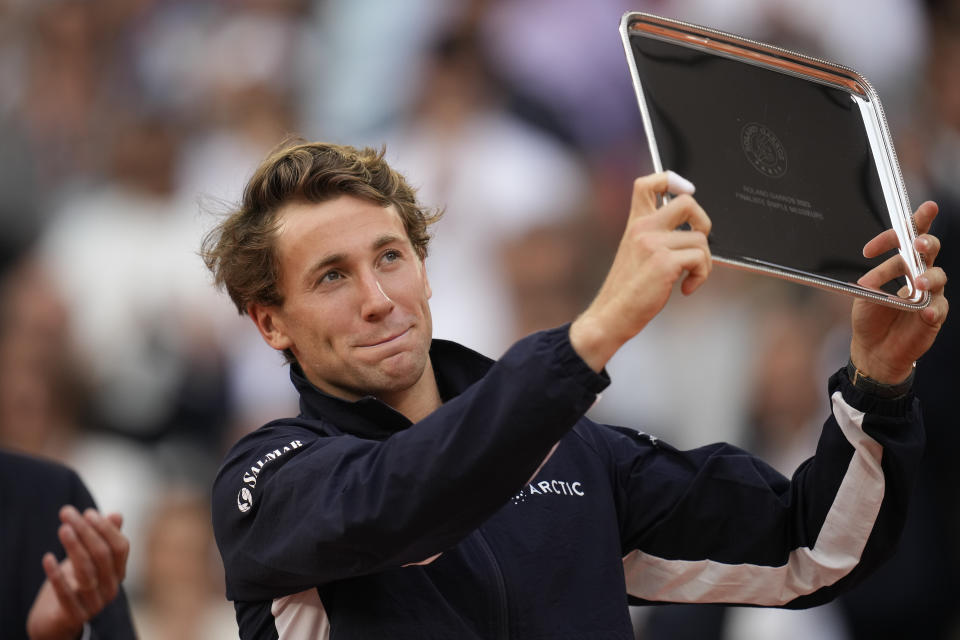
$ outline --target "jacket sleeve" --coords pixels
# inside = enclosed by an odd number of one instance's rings
[[[822,604],[858,582],[893,553],[906,515],[908,499],[923,451],[924,437],[918,402],[911,395],[890,401],[871,397],[852,387],[843,369],[830,378],[831,416],[826,420],[815,455],[802,464],[789,480],[759,459],[736,447],[720,444],[682,452],[641,433],[620,430],[608,450],[616,459],[616,489],[628,593],[638,601],[745,604],[799,608]]]
[[[278,425],[262,429],[233,449],[214,485],[214,529],[226,571],[228,599],[259,600],[290,594],[332,581],[425,561],[449,548],[500,508],[534,473],[554,445],[588,409],[608,380],[588,368],[572,348],[565,326],[528,337],[514,345],[483,378],[423,420],[381,442],[348,436],[321,437],[300,426]],[[257,466],[254,487],[242,481]]]

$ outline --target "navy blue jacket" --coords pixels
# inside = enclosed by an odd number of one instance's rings
[[[430,355],[444,404],[416,425],[372,397],[349,403],[317,391],[294,365],[291,376],[301,395],[301,416],[272,422],[241,439],[228,454],[214,485],[214,530],[226,570],[227,597],[235,603],[242,638],[425,639],[633,639],[627,602],[716,602],[801,607],[823,603],[859,580],[890,554],[898,537],[924,441],[918,405],[911,396],[891,401],[868,397],[852,387],[842,370],[830,379],[833,414],[827,419],[816,454],[788,480],[751,454],[723,443],[683,452],[637,430],[599,425],[583,417],[608,380],[587,367],[571,347],[566,326],[521,339],[496,363],[451,342],[435,340]]]

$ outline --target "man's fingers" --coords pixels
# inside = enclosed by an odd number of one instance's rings
[[[106,517],[100,515],[96,510],[88,509],[84,514],[85,519],[93,526],[107,544],[112,555],[116,581],[121,582],[125,576],[125,569],[129,551],[129,543],[127,539],[121,532],[119,528],[123,518],[118,514],[111,514]]]
[[[712,269],[712,262],[709,250],[705,245],[705,240],[702,246],[692,246],[688,243],[679,245],[679,248],[667,248],[667,251],[660,251],[658,255],[652,258],[659,264],[653,271],[668,277],[670,286],[682,277],[681,290],[686,296],[693,293],[708,277]],[[674,235],[695,235],[688,232],[674,232]]]
[[[656,211],[659,203],[659,197],[669,193],[677,195],[685,194],[690,195],[694,193],[695,187],[689,180],[672,171],[668,170],[638,178],[634,182],[630,215],[648,215]]]
[[[111,513],[106,516],[109,521],[118,529],[122,529],[123,522],[123,518],[122,514],[118,513]]]
[[[916,226],[918,235],[928,233],[934,220],[939,212],[939,207],[934,201],[926,201],[919,206],[914,214],[914,219]]]
[[[942,293],[947,281],[947,276],[943,269],[939,267],[933,267],[926,270],[922,275],[917,278],[917,285],[921,290],[928,291],[935,295]]]
[[[930,304],[920,311],[921,317],[928,325],[939,328],[946,318],[949,307],[948,301],[944,294],[944,290],[947,280],[947,275],[941,267],[932,267],[924,272],[918,279],[917,285],[921,289],[931,293]]]
[[[898,237],[893,229],[887,229],[866,243],[863,249],[863,256],[869,258],[878,256],[892,249],[896,249],[900,246]],[[930,201],[926,201],[918,207],[913,216],[917,232],[918,240],[928,234],[931,226],[939,211],[937,203]],[[929,253],[928,249],[915,244],[916,249],[922,253]],[[939,250],[939,243],[937,239],[935,250],[932,246],[934,257]],[[927,237],[935,239],[932,235]],[[932,259],[928,264],[932,263]]]
[[[663,230],[661,231],[645,231],[638,233],[637,238],[638,243],[646,248],[648,252],[652,253],[661,248],[676,250],[688,248],[696,248],[706,253],[707,257],[711,257],[706,235],[702,232],[689,230]]]
[[[107,597],[102,593],[101,588],[98,588],[85,591],[81,591],[76,594],[77,599],[81,602],[82,607],[88,612],[91,618],[99,613],[105,607],[106,603],[113,599],[113,596]]]
[[[638,178],[634,181],[630,213],[630,217],[653,214],[657,209],[658,203],[658,197],[666,193],[668,188],[668,177],[666,172],[652,174]]]
[[[116,573],[114,565],[114,558],[110,548],[99,532],[93,527],[88,519],[70,505],[61,510],[61,516],[73,529],[82,546],[82,551],[82,556],[90,559],[95,572],[93,582],[95,586],[101,584],[106,585],[115,580]],[[68,548],[68,556],[73,560],[73,556]],[[87,565],[80,568],[86,569]],[[93,510],[87,510],[88,514]],[[76,553],[81,553],[78,549]]]
[[[42,557],[42,565],[48,581],[62,608],[72,622],[77,625],[82,625],[89,617],[86,611],[75,596],[66,579],[65,575],[53,554],[48,552]]]
[[[894,229],[887,229],[868,241],[864,247],[862,252],[864,257],[869,258],[874,258],[892,249],[899,247],[899,240]]]
[[[940,250],[941,244],[939,238],[930,234],[924,234],[919,236],[915,240],[915,248],[923,256],[925,264],[929,267],[932,266]]]
[[[685,295],[689,295],[696,291],[707,279],[712,268],[712,263],[709,258],[709,253],[705,261],[702,253],[695,249],[686,249],[681,252],[687,276],[681,281],[681,292]]]
[[[873,258],[893,249],[898,249],[901,245],[894,229],[888,229],[871,239],[863,248],[863,255],[867,258]],[[940,249],[940,240],[935,236],[925,233],[916,237],[914,241],[914,247],[917,251],[925,256],[928,265],[932,263]]]
[[[700,232],[708,236],[712,227],[712,222],[704,210],[691,195],[682,195],[674,198],[668,203],[659,209],[652,218],[665,229],[672,230],[685,223],[689,225],[692,230]]]
[[[879,288],[888,282],[898,277],[906,275],[906,266],[903,258],[899,255],[894,255],[871,269],[856,282],[862,286],[874,288]]]
[[[940,328],[948,313],[949,305],[947,298],[942,294],[942,290],[931,298],[930,304],[920,311],[921,317],[924,321],[931,326]]]
[[[898,254],[890,258],[871,270],[858,280],[858,284],[868,287],[879,288],[891,280],[906,275],[904,262]],[[945,272],[939,267],[930,267],[916,279],[916,287],[923,291],[927,291],[935,295],[941,295],[948,279]],[[905,292],[909,290],[905,287],[901,291]]]
[[[72,577],[76,590],[84,590],[95,588],[98,581],[98,574],[93,560],[80,539],[72,524],[66,523],[60,526],[58,530],[58,536],[73,566]]]

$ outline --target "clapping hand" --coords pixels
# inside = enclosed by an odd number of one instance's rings
[[[87,509],[82,515],[72,506],[61,507],[59,515],[62,523],[58,531],[58,536],[66,552],[66,558],[58,563],[53,553],[48,552],[41,560],[47,577],[36,598],[28,616],[27,631],[32,640],[73,640],[80,637],[84,625],[116,597],[125,574],[129,545],[127,538],[121,533],[122,517],[118,514],[103,516],[94,509]]]

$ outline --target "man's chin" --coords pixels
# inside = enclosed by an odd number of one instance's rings
[[[413,387],[422,377],[425,367],[425,359],[420,359],[407,352],[390,355],[380,363],[378,377],[382,386],[396,392],[402,391]]]
[[[398,344],[370,349],[359,353],[362,357],[354,361],[356,380],[366,392],[361,395],[371,395],[379,397],[386,395],[396,395],[414,387],[422,378],[429,359],[429,345],[411,344],[405,341],[398,341]]]

